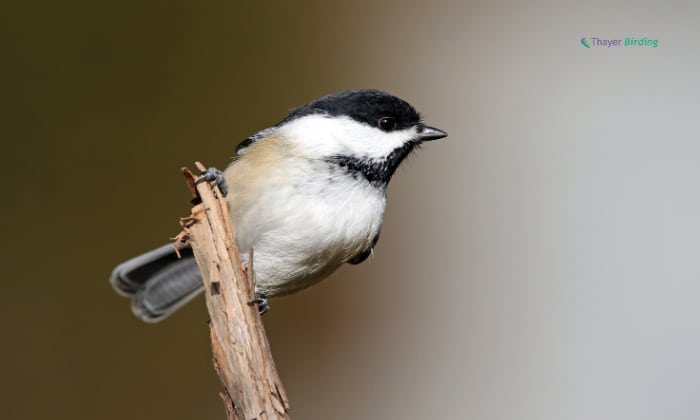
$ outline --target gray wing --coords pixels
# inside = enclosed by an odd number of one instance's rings
[[[276,127],[271,127],[262,130],[254,134],[247,138],[243,141],[235,148],[234,155],[233,159],[231,161],[229,166],[233,164],[245,153],[247,148],[259,140],[267,137],[276,130]]]
[[[166,245],[139,256],[118,265],[113,271],[109,281],[116,291],[122,295],[132,298],[132,311],[139,318],[147,322],[157,322],[163,319],[188,302],[203,290],[202,278],[190,248],[181,250],[182,259],[178,258],[172,245]]]

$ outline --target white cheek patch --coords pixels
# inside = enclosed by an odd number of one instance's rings
[[[289,122],[278,128],[278,134],[300,148],[307,157],[323,158],[336,155],[345,156],[366,157],[372,159],[380,159],[386,157],[394,150],[415,139],[418,135],[415,127],[389,132],[385,132],[379,129],[354,120],[349,117],[334,117],[322,115],[308,115]]]

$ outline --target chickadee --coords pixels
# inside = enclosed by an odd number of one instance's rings
[[[344,263],[358,264],[368,258],[378,240],[386,204],[386,188],[393,174],[405,157],[424,141],[441,139],[448,135],[444,131],[423,124],[419,115],[410,104],[390,94],[376,90],[353,90],[326,96],[293,110],[283,121],[246,139],[236,148],[233,160],[224,172],[208,171],[204,179],[223,178],[230,192],[226,195],[239,249],[244,251],[253,248],[256,279],[255,291],[262,311],[266,310],[266,298],[290,294],[310,286],[328,276]],[[118,293],[132,298],[132,309],[135,315],[146,322],[158,322],[203,291],[202,279],[190,249],[179,260],[172,245],[166,245],[120,264],[114,270],[109,281]],[[247,264],[248,252],[242,252],[242,261]]]

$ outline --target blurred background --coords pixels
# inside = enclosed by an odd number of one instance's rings
[[[2,212],[5,236],[2,255],[0,417],[7,419],[224,419],[219,380],[212,369],[205,306],[200,298],[160,325],[147,325],[132,317],[128,301],[114,294],[106,279],[120,261],[167,242],[179,230],[178,217],[189,214],[188,193],[178,169],[197,160],[224,168],[239,140],[282,119],[288,110],[322,95],[351,88],[380,88],[414,103],[427,122],[450,132],[446,140],[428,144],[402,166],[390,186],[388,212],[374,259],[361,265],[344,267],[329,280],[301,294],[274,301],[265,321],[275,358],[291,402],[293,419],[700,419],[700,189],[698,2],[549,2],[357,1],[351,2],[9,1],[0,4],[3,172],[8,183]],[[628,36],[659,39],[659,48],[584,48],[579,41],[583,36],[620,40]]]

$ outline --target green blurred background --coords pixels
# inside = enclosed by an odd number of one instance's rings
[[[414,104],[430,123],[451,133],[447,140],[426,145],[400,169],[391,186],[386,221],[373,261],[343,269],[329,280],[301,294],[275,301],[265,320],[275,359],[290,397],[294,419],[696,419],[700,417],[700,310],[697,305],[700,271],[700,196],[696,185],[700,172],[698,5],[693,2],[455,2],[445,1],[273,2],[6,1],[0,4],[3,168],[9,186],[2,212],[5,228],[0,327],[1,332],[0,419],[224,419],[218,379],[212,369],[205,305],[198,299],[162,324],[146,325],[132,317],[127,301],[114,294],[106,280],[115,263],[163,243],[179,231],[178,218],[189,212],[188,196],[178,169],[197,160],[224,168],[238,141],[280,120],[289,109],[329,92],[368,87],[390,91]],[[660,38],[659,49],[584,49],[578,41],[582,36],[621,37],[630,36]]]

